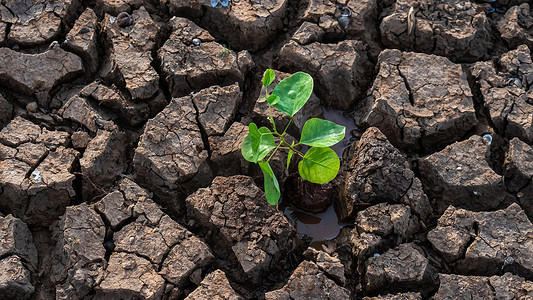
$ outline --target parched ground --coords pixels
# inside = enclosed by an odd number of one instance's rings
[[[367,300],[450,299],[533,299],[533,7],[528,0],[352,0],[337,2],[326,0],[230,0],[228,7],[212,7],[208,0],[0,0],[0,299],[363,299]],[[313,76],[315,88],[309,102],[288,127],[290,138],[298,139],[305,120],[312,117],[349,120],[349,132],[337,150],[342,159],[341,171],[333,182],[319,187],[297,179],[281,157],[270,161],[284,191],[282,206],[269,206],[262,190],[262,171],[242,158],[239,146],[251,122],[268,126],[260,78],[267,67],[276,70],[276,82],[300,70]],[[322,210],[335,211],[332,228],[321,228]],[[283,114],[273,114],[279,127],[290,121]]]

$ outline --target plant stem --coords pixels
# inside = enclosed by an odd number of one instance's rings
[[[291,150],[303,158],[304,156],[304,154],[298,150],[293,147],[299,145],[299,143],[293,146],[291,146],[288,142],[287,143],[284,139],[282,135],[282,143],[286,144],[289,147],[279,147],[282,149],[289,149]]]
[[[272,123],[274,132],[280,136],[281,136],[277,131],[275,123],[273,118],[272,107],[268,102],[268,112],[269,116],[268,118],[271,123]]]
[[[305,155],[301,152],[295,149],[291,146],[289,148],[303,158],[304,156]]]
[[[270,160],[277,151],[279,147],[280,147],[283,142],[282,140],[280,143],[280,144],[277,145],[275,149],[274,147],[274,149],[269,157],[266,161],[267,162],[271,161]]]
[[[293,119],[293,117],[291,117],[282,134],[283,136],[289,127]]]

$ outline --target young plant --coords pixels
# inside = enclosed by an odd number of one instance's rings
[[[75,245],[75,244],[79,244],[80,242],[80,238],[79,236],[75,234],[75,235],[70,236],[67,240],[68,244]]]
[[[225,46],[225,44],[221,50],[219,50],[219,53],[221,57],[225,57],[229,55],[231,52],[231,50],[229,46]]]
[[[272,131],[266,127],[258,128],[255,123],[249,123],[249,134],[243,139],[241,150],[243,157],[248,161],[259,164],[264,176],[264,185],[267,201],[272,205],[277,205],[281,194],[279,184],[270,166],[269,162],[278,149],[288,149],[287,169],[294,154],[300,156],[301,160],[298,165],[299,174],[304,179],[313,183],[323,184],[333,180],[339,172],[340,161],[336,153],[330,147],[342,140],[345,135],[345,127],[323,119],[313,118],[307,120],[302,129],[300,141],[296,145],[293,141],[290,145],[285,139],[287,130],[292,121],[294,116],[307,102],[313,90],[313,79],[309,74],[298,72],[283,80],[273,89],[272,94],[268,94],[268,87],[274,81],[275,75],[272,69],[267,69],[264,74],[262,82],[265,87],[266,95],[261,101],[268,101],[268,118],[272,124]],[[272,114],[274,108],[291,117],[285,128],[280,132],[277,128]],[[311,147],[305,154],[298,150],[302,144]],[[279,137],[279,144],[275,143],[274,136]]]

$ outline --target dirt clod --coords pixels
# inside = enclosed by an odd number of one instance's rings
[[[216,177],[210,187],[200,189],[186,199],[188,215],[213,232],[213,237],[222,247],[215,249],[220,252],[230,252],[224,255],[234,257],[235,262],[229,261],[225,263],[237,264],[231,270],[229,275],[235,280],[250,280],[255,283],[260,282],[263,275],[276,269],[276,265],[282,257],[291,247],[291,240],[294,230],[282,213],[278,211],[267,203],[264,194],[253,182],[252,178],[238,175],[230,177]],[[262,209],[254,209],[258,206]]]
[[[402,203],[408,206],[425,221],[431,214],[431,208],[427,197],[422,189],[422,185],[411,169],[408,162],[402,155],[398,149],[391,145],[385,136],[379,129],[372,127],[365,131],[359,142],[351,146],[354,150],[349,152],[353,154],[345,167],[346,169],[344,177],[340,177],[343,182],[341,183],[340,198],[337,204],[341,220],[356,214],[358,207],[383,202]]]
[[[396,147],[415,149],[434,147],[448,144],[462,136],[478,122],[476,118],[471,91],[465,73],[460,65],[453,63],[446,58],[432,55],[394,50],[383,50],[378,59],[378,74],[367,96],[364,100],[361,108],[355,113],[355,121],[361,127],[366,128],[372,126],[378,127]]]
[[[450,145],[441,151],[419,160],[420,168],[423,175],[422,182],[426,191],[435,200],[434,207],[440,214],[450,205],[476,210],[484,210],[497,208],[499,204],[503,202],[507,194],[502,176],[494,172],[487,161],[491,147],[482,142],[482,136],[472,136],[467,140]]]
[[[265,299],[269,300],[280,299],[288,300],[289,299],[307,299],[318,294],[322,295],[322,299],[350,299],[348,291],[342,287],[337,285],[334,281],[330,279],[321,271],[317,265],[312,262],[303,261],[296,269],[289,279],[288,283],[281,289],[269,292],[265,294]]]

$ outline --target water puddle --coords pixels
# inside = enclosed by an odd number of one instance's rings
[[[334,122],[338,124],[346,127],[345,136],[343,140],[331,147],[342,160],[342,153],[355,139],[356,132],[358,128],[355,123],[353,117],[341,110],[335,109],[330,109],[322,108],[324,119]]]
[[[301,235],[305,235],[311,238],[311,245],[319,244],[337,237],[342,227],[348,225],[348,223],[339,223],[337,215],[332,204],[326,211],[317,214],[309,213],[282,202],[279,207],[290,220],[291,220],[297,231]]]
[[[308,236],[311,240],[311,246],[320,249],[322,244],[337,237],[343,227],[351,224],[347,223],[340,223],[334,208],[333,204],[328,207],[326,211],[316,214],[304,211],[294,207],[286,201],[282,201],[278,207],[291,221],[300,235]],[[335,145],[331,147],[342,160],[342,155],[345,149],[357,139],[357,132],[358,128],[350,115],[340,110],[322,108],[325,119],[346,127],[346,133],[344,139]]]

